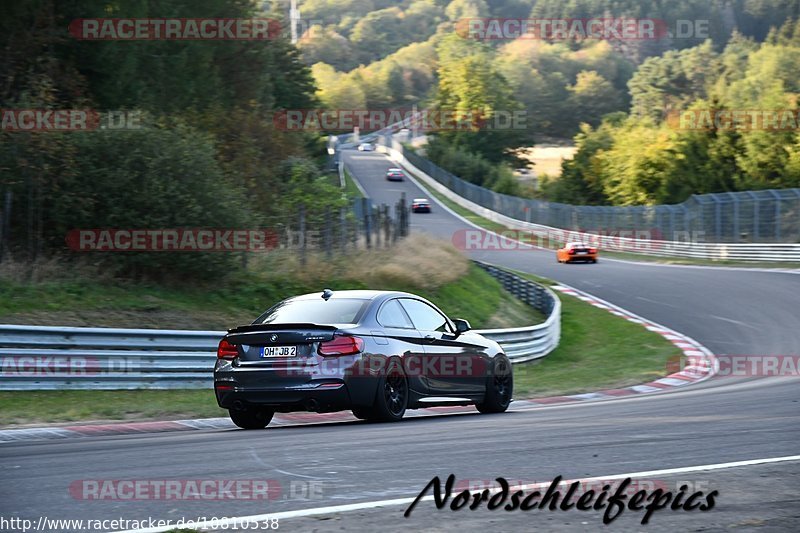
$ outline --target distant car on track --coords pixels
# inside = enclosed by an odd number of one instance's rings
[[[570,243],[567,243],[564,247],[557,250],[557,259],[559,263],[567,263],[581,261],[586,262],[597,263],[598,259],[598,250],[596,247],[577,242]]]
[[[214,374],[215,394],[219,406],[228,410],[233,423],[244,429],[263,429],[277,412],[307,411],[322,412],[350,410],[360,419],[382,421],[399,421],[407,409],[445,405],[475,405],[481,413],[503,413],[511,402],[513,386],[512,365],[497,343],[473,332],[466,320],[451,320],[429,301],[410,293],[378,291],[326,291],[287,299],[273,306],[251,324],[231,329],[219,343]]]
[[[386,173],[386,179],[389,181],[404,181],[405,177],[405,174],[403,170],[399,168],[389,168]]]
[[[369,143],[360,143],[358,146],[358,151],[361,151],[370,152],[375,150],[375,146],[373,144]]]
[[[411,209],[413,213],[431,213],[431,204],[429,200],[424,198],[413,199]]]

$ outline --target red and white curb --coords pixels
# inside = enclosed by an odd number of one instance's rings
[[[551,287],[555,290],[567,295],[575,297],[589,304],[644,327],[648,330],[658,334],[683,351],[683,361],[675,360],[675,366],[677,371],[663,378],[647,383],[620,389],[607,390],[594,393],[561,397],[564,401],[608,399],[616,397],[655,392],[705,381],[717,373],[719,368],[717,359],[712,352],[694,339],[649,320],[599,298],[564,284]],[[531,401],[548,404],[557,403],[554,398]]]
[[[682,334],[643,318],[617,306],[577,289],[562,284],[551,287],[564,294],[574,297],[661,335],[683,351],[685,363],[681,370],[665,377],[648,383],[629,387],[568,396],[561,396],[513,401],[511,411],[557,404],[611,399],[639,394],[653,393],[701,382],[713,376],[718,370],[718,363],[713,353],[696,341]],[[78,437],[127,435],[211,429],[236,429],[228,417],[220,418],[79,425],[0,430],[0,442],[65,439]],[[349,411],[323,414],[311,413],[276,414],[269,426],[273,427],[352,422],[357,420]],[[453,407],[437,407],[408,411],[406,416],[411,418],[441,415],[475,413],[474,407],[457,406]]]

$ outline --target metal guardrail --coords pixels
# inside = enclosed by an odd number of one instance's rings
[[[213,383],[212,373],[218,341],[225,335],[225,331],[205,331],[96,328],[0,325],[0,390],[46,390],[87,389],[98,390],[210,388]],[[530,327],[500,330],[478,331],[501,344],[512,362],[528,361],[546,356],[558,345],[560,333],[560,301],[550,290],[494,266],[479,264],[495,277],[513,294],[549,317],[545,323]]]
[[[212,386],[211,372],[218,342],[225,332],[207,331],[59,327],[0,325],[0,390],[121,389],[151,388],[156,389],[201,388]]]
[[[645,231],[665,241],[679,241],[694,235],[702,235],[704,240],[720,243],[800,243],[800,188],[718,193],[694,195],[681,204],[644,206],[589,206],[564,204],[502,194],[464,180],[441,168],[410,149],[405,155],[411,163],[460,196],[488,209],[506,214],[512,218],[550,227],[589,232]]]
[[[783,262],[800,262],[800,243],[723,243],[689,242],[631,238],[568,230],[525,221],[503,214],[508,211],[495,210],[475,202],[459,194],[415,165],[406,155],[405,147],[393,140],[391,146],[379,145],[379,150],[385,152],[397,163],[403,166],[426,185],[461,206],[487,219],[504,225],[512,229],[533,232],[533,243],[540,239],[548,248],[555,242],[581,241],[595,244],[604,249],[642,255],[722,261]],[[422,159],[416,155],[415,161]]]
[[[542,358],[548,355],[557,347],[560,340],[561,326],[561,304],[559,298],[548,288],[520,277],[506,270],[487,264],[476,262],[476,264],[498,280],[508,292],[548,317],[544,323],[528,327],[508,329],[486,330],[477,330],[477,332],[499,343],[512,363],[520,363]]]

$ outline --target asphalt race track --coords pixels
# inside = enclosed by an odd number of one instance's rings
[[[641,512],[627,511],[607,530],[797,531],[800,526],[800,394],[797,377],[765,378],[717,378],[686,389],[610,401],[521,409],[497,416],[463,415],[412,418],[399,424],[342,423],[281,427],[259,432],[220,430],[0,444],[0,501],[5,514],[21,517],[167,519],[261,515],[360,503],[343,512],[312,512],[281,515],[280,531],[417,531],[506,531],[539,530],[596,531],[602,527],[602,511],[543,511],[435,510],[432,502],[421,502],[409,519],[402,516],[408,504],[377,506],[372,502],[415,497],[433,477],[455,474],[458,480],[490,480],[500,476],[529,483],[549,481],[560,475],[569,480],[655,471],[646,478],[671,487],[687,481],[704,491],[719,490],[716,507],[708,512],[659,510],[644,527]],[[475,252],[472,257],[562,281],[690,336],[718,354],[800,355],[800,275],[731,269],[686,268],[602,260],[598,265],[558,265],[552,252],[519,250],[503,252]],[[70,494],[70,484],[83,480],[149,479],[268,479],[281,489],[271,501],[199,501],[151,500],[97,501]],[[387,183],[383,174],[392,164],[378,153],[345,152],[345,163],[376,203],[394,204],[404,191],[408,199],[429,196],[410,182]],[[469,226],[434,202],[433,214],[412,214],[412,231],[426,231],[447,239]],[[753,464],[749,462],[786,457],[777,463]],[[724,464],[717,469],[689,468]]]

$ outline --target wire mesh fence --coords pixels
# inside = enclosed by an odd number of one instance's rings
[[[220,252],[241,253],[269,252],[275,250],[285,250],[298,254],[304,263],[307,254],[324,254],[328,258],[351,249],[388,247],[409,233],[409,207],[403,197],[394,205],[374,205],[369,198],[358,198],[343,205],[301,204],[261,215],[257,224],[250,227],[223,227],[219,225],[154,225],[140,223],[128,226],[121,224],[106,228],[91,226],[53,230],[47,237],[58,244],[47,251],[66,257],[71,255],[75,257],[92,253],[104,255],[110,259],[112,255],[120,264],[157,263],[169,256],[185,256],[184,252],[203,252],[221,258]],[[34,262],[38,256],[30,251],[41,247],[42,236],[20,228],[13,232],[8,223],[11,202],[9,194],[4,205],[0,205],[0,264],[6,259],[24,262]],[[40,245],[30,245],[31,237],[36,237]]]
[[[301,263],[305,261],[307,253],[322,252],[328,257],[353,249],[364,248],[369,249],[387,248],[409,234],[409,210],[405,198],[401,198],[394,206],[373,204],[369,197],[353,200],[349,207],[344,207],[336,211],[330,208],[314,211],[306,210],[305,206],[300,206],[293,219],[285,220],[275,226],[279,231],[275,245],[280,248],[294,250],[300,254]]]
[[[480,206],[521,221],[578,232],[612,235],[645,233],[649,239],[684,242],[746,243],[800,243],[800,189],[767,190],[694,195],[681,204],[649,206],[580,206],[556,203],[501,194],[468,182],[441,168],[395,140],[390,136],[380,137],[379,142],[402,153],[409,162],[455,193]]]

